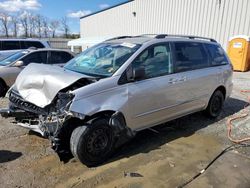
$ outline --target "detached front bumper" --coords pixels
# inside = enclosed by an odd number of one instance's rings
[[[41,126],[39,120],[35,119],[38,117],[35,115],[34,115],[22,110],[15,110],[8,108],[2,108],[4,109],[0,109],[0,115],[5,118],[9,118],[12,117],[16,119],[17,121],[17,125],[21,126],[28,129],[36,132],[42,135],[43,136],[45,136],[45,132],[41,129]]]

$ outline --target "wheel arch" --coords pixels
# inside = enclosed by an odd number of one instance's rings
[[[210,96],[207,96],[210,98],[207,98],[207,102],[204,108],[205,110],[207,108],[211,99],[211,98],[213,95],[217,90],[221,91],[224,97],[224,101],[226,98],[226,93],[227,95],[226,91],[226,87],[222,85],[219,86],[215,89],[214,89],[213,93],[210,94]]]
[[[75,129],[78,127],[85,125],[86,126],[91,126],[92,121],[96,120],[98,118],[105,117],[103,118],[108,117],[109,119],[109,124],[112,128],[116,139],[115,147],[118,147],[126,142],[135,135],[135,131],[134,133],[129,127],[127,127],[125,118],[122,112],[110,110],[104,110],[106,111],[101,111],[94,114],[90,116],[86,116],[84,120],[78,119],[80,118],[73,117],[64,122],[63,126],[62,127],[59,132],[55,135],[54,136],[54,142],[58,142],[54,144],[54,150],[59,152],[63,150],[68,150],[69,152],[69,141],[73,131]]]
[[[217,87],[213,93],[218,90],[221,91],[224,97],[225,100],[226,96],[226,87],[222,85],[218,87]],[[212,95],[211,94],[211,96],[212,96]]]
[[[99,117],[105,116],[106,117],[110,117],[117,112],[113,110],[102,110],[104,111],[100,111],[93,114],[85,117],[85,122],[88,122]]]
[[[92,125],[90,124],[98,118],[109,118],[109,125],[112,127],[116,141],[115,142],[115,146],[116,148],[127,142],[129,140],[134,137],[136,133],[133,131],[127,126],[125,117],[123,113],[119,111],[109,110],[103,110],[105,111],[100,111],[90,116],[87,116],[84,120],[85,125],[90,126]]]
[[[8,85],[6,83],[3,78],[0,77],[0,84],[4,84],[3,85],[5,88],[4,93],[0,92],[1,95],[5,95],[8,89]],[[2,96],[0,96],[0,97],[4,97]]]

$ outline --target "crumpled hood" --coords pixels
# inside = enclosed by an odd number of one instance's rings
[[[16,80],[15,84],[15,88],[19,93],[25,100],[43,108],[44,107],[51,103],[54,98],[59,91],[69,86],[74,83],[80,79],[85,78],[93,78],[82,74],[66,70],[63,68],[56,66],[41,64],[30,63],[19,75]]]

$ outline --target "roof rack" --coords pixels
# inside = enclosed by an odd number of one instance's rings
[[[181,37],[191,39],[197,39],[208,40],[212,42],[217,42],[217,41],[211,38],[201,37],[197,36],[185,35],[178,35],[164,34],[160,34],[155,36],[156,39],[160,39],[168,37]]]
[[[133,36],[120,36],[112,38],[105,40],[107,41],[120,39],[131,38],[135,37]]]

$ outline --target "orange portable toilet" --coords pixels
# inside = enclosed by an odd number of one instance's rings
[[[233,67],[234,70],[237,71],[242,71],[242,72],[250,70],[250,36],[240,35],[239,36],[235,36],[231,38],[230,37],[228,48],[228,55],[232,63]]]

